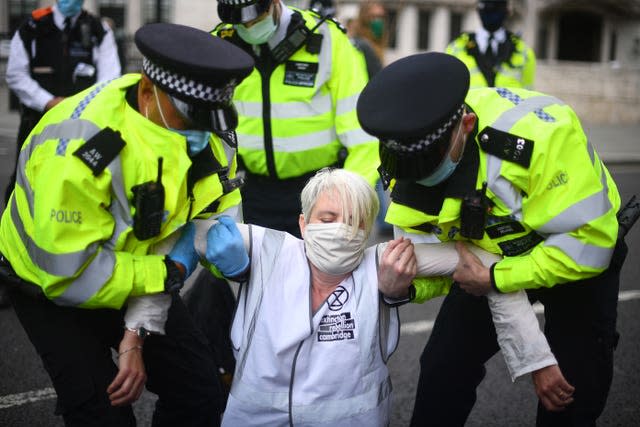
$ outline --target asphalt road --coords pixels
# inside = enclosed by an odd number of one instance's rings
[[[13,309],[0,310],[0,427],[63,426],[61,419],[53,415],[55,396],[48,376],[15,316]],[[623,427],[640,425],[640,407],[636,398],[640,395],[640,370],[637,365],[640,360],[640,283],[636,280],[640,275],[640,224],[627,236],[630,252],[622,274],[621,294],[618,323],[622,337],[616,354],[614,379],[607,406],[600,420],[600,426],[619,426]],[[523,378],[511,384],[503,360],[498,355],[489,362],[487,377],[478,390],[478,401],[466,425],[475,427],[484,426],[514,427],[535,425],[536,400],[530,378]],[[427,339],[441,301],[436,300],[420,305],[409,305],[402,308],[403,332],[399,347],[390,362],[395,398],[392,427],[407,426],[411,413],[418,369],[418,358]],[[609,166],[625,200],[634,194],[640,195],[640,164]],[[153,409],[154,396],[146,392],[134,407],[140,426],[150,425],[150,415]],[[11,166],[12,157],[0,151],[0,190],[4,190]],[[0,147],[7,145],[3,143],[0,133]]]

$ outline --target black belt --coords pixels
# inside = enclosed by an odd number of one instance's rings
[[[0,281],[9,287],[9,288],[17,290],[33,298],[45,298],[45,295],[40,287],[30,282],[24,280],[18,276],[7,259],[0,252]]]

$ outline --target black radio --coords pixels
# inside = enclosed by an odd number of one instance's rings
[[[165,191],[161,182],[163,158],[161,156],[158,160],[158,172],[156,181],[151,181],[131,187],[134,195],[134,202],[135,210],[133,228],[135,237],[142,241],[159,235],[164,214]]]
[[[462,202],[461,213],[461,227],[460,232],[461,236],[470,239],[479,240],[483,238],[486,221],[487,211],[487,206],[486,193],[487,183],[484,182],[481,190],[477,190],[473,196],[465,196]]]

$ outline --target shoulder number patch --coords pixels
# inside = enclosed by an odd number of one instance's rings
[[[98,176],[119,153],[126,144],[119,132],[108,127],[103,129],[87,141],[72,154],[77,157],[85,163],[93,172],[94,176]]]
[[[482,150],[499,158],[513,162],[527,168],[529,167],[534,146],[534,141],[490,127],[486,127],[478,134],[478,139]]]

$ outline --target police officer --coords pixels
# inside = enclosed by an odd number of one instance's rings
[[[477,6],[478,13],[483,26],[474,32],[464,32],[448,45],[446,52],[455,56],[467,65],[471,74],[471,87],[511,87],[532,89],[534,84],[536,63],[534,51],[527,46],[520,36],[505,29],[504,22],[508,14],[508,0],[479,0]]]
[[[239,157],[246,174],[246,185],[242,188],[244,218],[246,222],[289,232],[299,237],[298,217],[300,212],[300,193],[308,178],[323,167],[340,165],[365,177],[374,186],[377,177],[378,155],[378,141],[361,130],[355,114],[355,102],[367,79],[360,55],[335,21],[322,17],[311,11],[303,11],[287,7],[282,0],[218,0],[218,13],[223,22],[215,31],[217,35],[241,47],[255,58],[257,68],[236,90],[234,100],[240,114],[237,132]]]
[[[445,53],[426,53],[403,58],[384,69],[368,84],[357,103],[358,115],[364,130],[380,138],[381,166],[387,179],[396,179],[386,220],[394,224],[398,235],[409,235],[414,242],[465,240],[505,257],[487,269],[461,245],[459,249],[461,260],[453,277],[456,283],[416,283],[416,301],[421,301],[439,292],[447,293],[421,358],[421,367],[412,425],[463,425],[475,402],[475,389],[485,375],[484,364],[498,349],[485,294],[491,289],[506,293],[525,288],[531,300],[539,300],[545,307],[545,335],[568,383],[576,389],[572,398],[570,387],[545,382],[547,368],[533,372],[533,381],[540,400],[537,425],[593,425],[604,407],[612,377],[613,351],[617,343],[616,310],[620,268],[627,250],[623,241],[617,241],[618,226],[615,215],[621,203],[616,185],[586,137],[573,110],[555,97],[522,89],[482,88],[469,90],[469,71],[461,61]]]
[[[240,49],[203,31],[174,24],[150,24],[135,32],[135,42],[143,57],[143,74],[129,74],[65,99],[39,122],[26,141],[19,160],[16,187],[0,224],[1,270],[17,289],[12,294],[17,316],[43,360],[58,395],[57,414],[63,415],[66,425],[136,425],[130,405],[140,396],[148,374],[147,388],[159,396],[153,425],[216,425],[222,412],[221,392],[212,358],[203,335],[195,328],[177,292],[197,264],[193,227],[183,225],[197,215],[227,210],[240,202],[236,185],[234,152],[230,147],[237,118],[231,99],[235,86],[252,71],[253,59]],[[184,231],[167,256],[155,255],[153,246],[181,227]],[[118,350],[118,367],[111,360],[111,347]]]
[[[6,73],[6,80],[9,87],[21,102],[21,119],[18,133],[16,151],[16,162],[24,140],[44,113],[65,97],[88,87],[97,81],[105,81],[119,76],[121,72],[113,32],[97,18],[82,9],[83,0],[60,0],[51,7],[34,10],[30,18],[19,27],[11,41]],[[8,305],[9,301],[7,289],[0,284],[0,307]],[[15,183],[15,170],[5,191],[5,206]]]
[[[17,141],[16,159],[26,137],[44,114],[63,99],[89,87],[95,83],[109,80],[117,77],[122,73],[113,31],[97,17],[82,9],[83,0],[58,0],[53,6],[34,10],[29,18],[19,27],[11,41],[6,74],[7,84],[20,101],[21,107],[21,119]],[[15,182],[15,174],[6,190],[5,201],[7,202]]]

